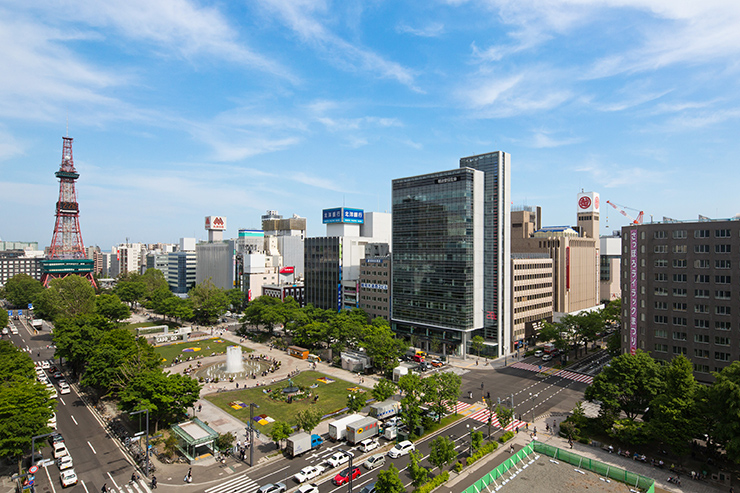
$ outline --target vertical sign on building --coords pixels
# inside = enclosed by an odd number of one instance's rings
[[[630,230],[630,354],[635,354],[637,347],[637,228]]]
[[[565,251],[566,273],[566,290],[570,290],[570,247],[566,247]]]

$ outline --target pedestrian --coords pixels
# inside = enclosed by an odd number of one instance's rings
[[[519,428],[517,425],[516,430],[517,435],[519,432]]]
[[[202,404],[199,404],[198,409],[199,414],[202,410]]]
[[[101,489],[101,493],[107,493],[107,483],[104,483],[104,484]]]
[[[514,446],[512,443],[510,446],[509,452],[512,454],[514,453]]]
[[[571,438],[570,437],[568,442],[571,450],[572,448],[573,450],[573,442]]]
[[[156,489],[157,487],[157,478],[153,474],[151,484],[152,489]]]
[[[528,421],[526,424],[526,430],[529,430]]]

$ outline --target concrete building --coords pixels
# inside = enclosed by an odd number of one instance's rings
[[[266,237],[275,237],[278,252],[282,257],[282,266],[290,266],[294,268],[294,274],[297,279],[303,279],[305,270],[304,264],[305,250],[306,228],[307,223],[306,219],[294,214],[291,218],[284,218],[275,211],[267,211],[267,214],[262,216],[262,228]]]
[[[4,250],[0,252],[0,286],[4,286],[7,280],[18,274],[26,274],[40,281],[43,273],[41,262],[44,258],[44,251],[32,250]]]
[[[103,255],[99,246],[95,246],[93,247],[86,247],[86,257],[93,260],[93,274],[100,275],[103,270]]]
[[[227,290],[234,288],[236,284],[237,244],[236,240],[224,240],[219,242],[199,243],[196,246],[196,284],[199,284],[208,279],[217,287]]]
[[[163,254],[166,258],[164,270],[160,269],[163,273],[171,290],[174,294],[183,295],[187,294],[197,283],[197,253],[194,251],[178,251],[170,253]]]
[[[319,308],[336,310],[360,308],[360,265],[365,253],[365,246],[369,243],[387,242],[387,234],[390,230],[391,214],[374,212],[366,213],[361,209],[342,208],[323,210],[323,222],[326,226],[326,237],[307,238],[304,258],[305,272],[306,301]],[[362,236],[365,234],[378,234],[379,236]],[[364,226],[366,219],[370,225]]]
[[[602,303],[607,303],[616,299],[621,298],[620,271],[621,267],[621,231],[617,230],[610,236],[600,236],[600,295]]]
[[[512,301],[512,342],[514,350],[527,347],[536,343],[537,335],[542,326],[542,322],[553,322],[553,261],[546,253],[518,254],[512,252],[512,271],[513,277],[512,288],[513,292]]]
[[[130,243],[126,242],[112,247],[111,253],[115,253],[116,262],[111,265],[108,275],[111,277],[117,277],[122,274],[126,274],[131,272],[140,274],[144,263],[146,248],[142,243]]]
[[[23,250],[38,251],[38,242],[9,241],[4,241],[0,240],[0,251],[17,250]]]
[[[512,251],[516,253],[546,253],[553,261],[553,307],[555,320],[559,319],[562,315],[596,307],[600,304],[599,285],[600,245],[598,237],[599,225],[599,198],[597,193],[588,192],[578,194],[577,209],[577,224],[575,228],[568,226],[541,227],[532,233],[533,226],[541,221],[541,210],[523,208],[512,215],[512,238]]]
[[[417,339],[419,345],[428,350],[440,350],[446,354],[467,355],[473,336],[481,335],[485,341],[483,353],[497,356],[511,350],[510,197],[510,157],[502,151],[460,159],[460,167],[452,170],[392,180],[393,219],[392,238],[393,252],[391,320],[394,330],[399,334]]]
[[[266,284],[262,286],[262,295],[277,298],[283,301],[289,296],[293,298],[301,307],[305,307],[305,286],[301,283],[296,283],[292,284]]]
[[[365,246],[365,256],[361,261],[360,266],[359,307],[365,311],[371,320],[380,317],[390,322],[391,266],[391,254],[389,245],[385,243],[372,243]]]
[[[638,349],[648,352],[656,359],[667,361],[680,354],[692,361],[696,379],[703,382],[712,382],[713,378],[710,372],[718,371],[740,358],[738,330],[740,326],[740,303],[736,284],[740,276],[740,263],[735,259],[740,249],[740,220],[735,219],[688,222],[667,222],[625,226],[622,230],[622,269],[621,281],[623,306],[622,321],[622,352],[633,352]]]

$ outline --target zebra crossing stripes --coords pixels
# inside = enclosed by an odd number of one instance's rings
[[[259,485],[245,474],[205,490],[205,493],[249,493],[258,489]]]
[[[578,373],[566,370],[561,370],[553,372],[552,375],[571,380],[584,383],[591,385],[593,382],[593,377],[591,376]],[[539,372],[544,371],[538,365],[534,365],[529,363],[518,362],[509,366],[516,368],[534,372]]]
[[[482,423],[488,423],[489,416],[493,417],[491,418],[492,425],[496,427],[501,428],[500,422],[499,422],[496,414],[491,412],[487,409],[482,409],[468,416],[472,419]],[[517,428],[521,428],[524,424],[522,421],[514,419],[506,426],[505,431],[512,431]]]
[[[151,491],[146,483],[142,478],[138,480],[133,482],[129,482],[125,484],[118,486],[119,493],[151,493]]]
[[[473,404],[460,401],[457,401],[456,405],[452,406],[450,403],[446,403],[445,406],[449,413],[460,413],[468,408]]]

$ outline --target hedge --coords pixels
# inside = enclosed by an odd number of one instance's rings
[[[495,442],[490,442],[483,446],[474,454],[466,459],[466,464],[469,466],[481,458],[497,449],[499,444]]]
[[[515,436],[515,433],[511,431],[507,431],[498,439],[502,444],[511,439]]]
[[[449,479],[449,472],[444,470],[440,475],[436,476],[433,480],[427,483],[416,489],[416,493],[428,493],[436,488],[441,485]]]

